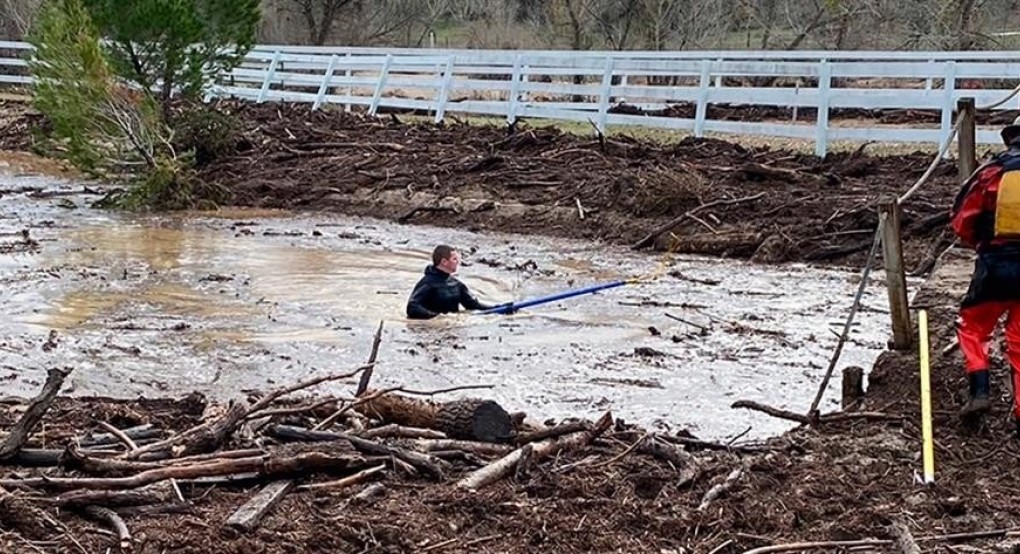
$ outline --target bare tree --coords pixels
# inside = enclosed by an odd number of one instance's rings
[[[24,37],[31,25],[35,15],[38,11],[40,4],[40,0],[0,0],[0,38],[19,40]]]
[[[315,45],[324,45],[328,41],[336,23],[343,10],[355,0],[288,0],[292,6],[304,19],[307,26],[308,40]]]

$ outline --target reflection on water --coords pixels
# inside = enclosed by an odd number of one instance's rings
[[[43,246],[39,254],[0,256],[1,297],[9,317],[0,321],[0,361],[18,369],[6,384],[11,393],[33,395],[40,377],[23,368],[25,358],[74,367],[71,382],[76,394],[185,394],[194,390],[220,397],[359,366],[366,359],[378,321],[386,322],[375,384],[426,390],[476,384],[495,385],[487,394],[509,408],[540,417],[597,416],[606,409],[640,424],[688,427],[706,438],[732,436],[753,425],[749,438],[783,431],[785,422],[728,407],[739,397],[801,412],[810,403],[836,339],[826,333],[830,321],[842,319],[856,290],[853,273],[796,267],[765,267],[739,262],[637,255],[625,248],[544,238],[477,234],[458,230],[409,227],[362,219],[244,210],[129,218],[84,209],[65,211],[55,201],[6,196],[0,204],[0,233],[30,228]],[[636,275],[657,277],[641,283],[536,307],[509,316],[458,314],[427,321],[405,320],[406,299],[438,242],[456,244],[466,256],[460,278],[486,303],[520,300]],[[887,339],[885,313],[861,312],[842,363],[869,366]],[[883,306],[885,291],[873,286],[866,291],[865,305]],[[51,329],[61,334],[56,348],[40,349]],[[666,312],[700,324],[706,331],[667,317]],[[689,281],[668,276],[668,269],[681,269]],[[628,385],[652,381],[661,389]],[[349,392],[342,382],[332,392]]]

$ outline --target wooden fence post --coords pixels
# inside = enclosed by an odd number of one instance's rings
[[[971,97],[959,99],[957,103],[957,116],[960,122],[958,134],[958,168],[961,182],[969,178],[976,168],[976,116],[975,99]]]
[[[900,222],[900,209],[896,197],[891,197],[883,200],[880,206],[880,211],[885,214],[885,224],[882,236],[883,255],[893,334],[892,347],[897,350],[904,350],[910,348],[912,344],[912,330],[910,318],[902,246]]]

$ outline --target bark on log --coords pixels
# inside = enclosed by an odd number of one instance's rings
[[[386,438],[405,438],[446,439],[445,433],[436,430],[406,427],[395,424],[390,424],[379,427],[365,430],[361,432],[355,433],[356,436],[367,439]]]
[[[451,438],[495,443],[506,442],[512,438],[512,424],[509,414],[497,403],[491,400],[471,399],[443,403],[437,416],[437,428]]]
[[[403,448],[383,444],[337,432],[316,431],[291,426],[275,425],[266,429],[272,437],[288,440],[311,441],[316,442],[346,440],[356,449],[363,454],[392,456],[399,460],[411,465],[415,468],[440,480],[444,479],[444,474],[440,460],[428,455],[413,452]]]
[[[262,488],[258,493],[233,513],[226,521],[226,525],[246,532],[255,529],[263,517],[270,511],[294,488],[295,484],[294,480],[283,480],[271,483]]]
[[[50,538],[51,534],[60,531],[52,527],[51,521],[40,508],[30,501],[10,493],[6,490],[0,489],[0,527],[7,530],[15,530],[30,540],[41,540]]]
[[[536,443],[529,443],[526,447],[531,446],[531,454],[537,462],[562,450],[569,450],[583,447],[589,444],[611,426],[613,420],[610,412],[607,412],[593,425],[591,429],[555,439],[549,439]],[[514,471],[525,452],[523,446],[500,459],[470,474],[459,481],[456,485],[471,490],[477,490],[495,482],[505,477]]]
[[[848,366],[843,369],[841,408],[847,410],[856,405],[864,398],[864,369],[858,366]]]
[[[171,479],[191,479],[254,472],[262,478],[305,475],[316,472],[334,472],[345,471],[363,466],[366,461],[361,456],[351,453],[345,444],[338,444],[336,448],[302,452],[292,455],[288,452],[273,452],[264,456],[158,468],[127,477],[103,478],[62,478],[48,477],[0,480],[0,486],[15,488],[38,488],[60,491],[79,489],[93,489],[110,490],[135,488]]]
[[[362,414],[385,422],[404,426],[440,430],[450,438],[491,442],[504,442],[512,436],[512,425],[509,414],[497,403],[491,400],[469,399],[440,403],[389,393],[357,405],[354,409]],[[376,392],[370,390],[365,393],[366,398]]]
[[[141,447],[126,454],[125,458],[136,460],[145,454],[163,451],[168,451],[172,457],[179,457],[204,453],[217,450],[233,432],[250,410],[242,403],[232,403],[224,414],[219,419],[199,425],[185,432],[165,440]]]
[[[67,469],[79,470],[90,475],[110,477],[128,475],[175,465],[193,465],[208,462],[263,456],[265,451],[257,449],[250,449],[229,451],[156,461],[136,461],[113,458],[103,458],[91,456],[71,445],[63,453],[61,464]]]
[[[700,472],[700,466],[696,458],[678,446],[657,440],[653,435],[639,445],[638,451],[669,462],[679,473],[675,486],[679,488],[692,484]]]
[[[436,429],[436,421],[440,407],[438,403],[390,393],[378,397],[358,405],[354,407],[355,411],[372,418],[388,423],[411,427]],[[369,389],[361,396],[366,397],[379,392]]]
[[[121,432],[134,441],[157,438],[163,435],[164,431],[149,424],[139,426],[122,429]],[[109,433],[97,433],[82,438],[78,442],[79,446],[84,447],[90,447],[112,445],[119,443],[118,438]]]
[[[894,540],[895,546],[902,554],[921,554],[921,551],[906,525],[900,521],[894,521],[891,525],[889,530]]]
[[[70,374],[71,369],[50,368],[47,374],[47,379],[39,395],[33,399],[23,415],[13,427],[0,446],[0,461],[12,458],[24,445],[32,431],[48,410],[59,391],[65,378]]]
[[[131,535],[126,525],[121,517],[113,511],[106,508],[92,506],[84,509],[84,512],[91,517],[107,523],[114,529],[119,541],[119,547],[122,552],[131,550]]]
[[[500,456],[506,455],[513,449],[507,445],[482,442],[447,439],[421,439],[416,442],[416,447],[425,452],[447,451],[456,450],[467,452],[483,457]]]
[[[168,503],[176,500],[173,488],[163,482],[137,490],[124,491],[112,490],[79,490],[67,492],[56,497],[40,500],[44,504],[66,508],[83,508],[89,506],[95,506],[118,507]]]

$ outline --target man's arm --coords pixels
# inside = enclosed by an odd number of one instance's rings
[[[431,319],[439,314],[429,309],[425,305],[431,293],[431,288],[424,279],[417,283],[409,298],[406,309],[408,318],[415,319]]]
[[[998,165],[990,165],[974,174],[962,188],[955,201],[951,213],[951,225],[954,232],[964,244],[972,248],[976,246],[979,240],[977,234],[979,221],[988,208],[988,201],[986,194],[990,185],[995,183],[1001,176],[1002,168]]]
[[[473,295],[471,293],[467,286],[460,282],[460,303],[468,310],[484,310],[492,308],[493,306],[481,302]]]

